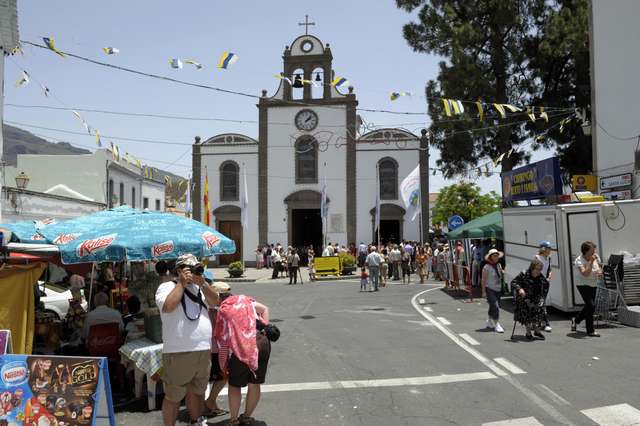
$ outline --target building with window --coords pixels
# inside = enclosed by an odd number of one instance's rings
[[[330,83],[334,79],[332,50],[313,35],[302,35],[284,49],[282,78],[272,97],[264,89],[258,103],[258,137],[228,133],[201,139],[197,136],[193,149],[194,190],[192,197],[194,219],[204,220],[203,199],[204,181],[208,178],[212,226],[235,240],[239,251],[234,255],[220,257],[221,264],[242,259],[249,264],[255,261],[255,250],[258,244],[277,243],[299,247],[313,245],[318,252],[323,244],[323,232],[320,208],[324,185],[328,201],[326,241],[344,244],[376,241],[375,218],[376,190],[381,201],[380,237],[382,241],[420,240],[420,230],[424,236],[428,235],[428,193],[422,194],[425,227],[407,217],[398,184],[419,164],[422,186],[427,188],[428,160],[426,153],[426,137],[401,129],[393,128],[362,131],[356,109],[358,104],[353,88],[336,87]],[[241,219],[246,177],[248,228],[242,230]]]
[[[19,172],[24,172],[30,177],[29,188],[37,192],[47,192],[52,188],[63,184],[71,193],[62,195],[74,197],[74,194],[80,194],[83,200],[103,204],[110,208],[125,205],[137,208],[145,208],[145,201],[154,200],[155,210],[164,210],[165,202],[165,183],[159,176],[154,178],[146,177],[141,169],[134,164],[129,163],[122,159],[115,159],[109,150],[100,149],[91,154],[55,155],[18,154],[16,167],[9,166],[5,168],[5,179],[11,181]],[[44,217],[48,214],[43,212]]]

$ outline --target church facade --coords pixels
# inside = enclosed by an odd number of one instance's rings
[[[212,226],[235,240],[239,251],[234,255],[220,257],[220,263],[225,264],[235,260],[243,260],[250,266],[255,260],[255,251],[258,244],[277,243],[299,247],[313,245],[318,252],[323,243],[323,230],[320,210],[323,186],[327,196],[326,242],[344,244],[376,241],[375,220],[376,190],[380,194],[381,212],[380,237],[382,241],[419,240],[421,231],[425,239],[429,231],[428,193],[424,190],[421,198],[423,214],[414,221],[407,215],[400,194],[399,183],[419,164],[421,187],[427,189],[428,171],[427,140],[425,130],[420,136],[402,129],[378,129],[359,135],[358,102],[352,86],[344,91],[330,84],[334,77],[331,48],[312,35],[302,35],[284,49],[282,78],[276,92],[270,97],[264,89],[258,103],[259,131],[257,139],[241,134],[221,134],[202,140],[197,137],[192,149],[193,183],[192,198],[194,219],[204,221],[206,214],[203,202],[205,181],[208,177]],[[241,221],[244,192],[244,175],[247,183],[247,229],[243,229]]]

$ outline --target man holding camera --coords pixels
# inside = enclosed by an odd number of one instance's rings
[[[193,254],[186,254],[179,257],[175,265],[176,280],[169,281],[160,285],[155,296],[162,320],[163,350],[163,366],[162,379],[165,391],[165,396],[162,408],[164,425],[169,426],[175,425],[181,400],[186,397],[186,405],[191,418],[191,424],[207,424],[202,416],[204,396],[208,383],[210,368],[210,359],[212,328],[208,312],[209,307],[218,303],[219,297],[215,289],[206,282],[203,276],[204,268]]]

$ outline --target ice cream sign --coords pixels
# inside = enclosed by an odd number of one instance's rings
[[[554,157],[549,159],[544,160],[524,166],[502,174],[502,185],[503,201],[508,202],[512,201],[538,199],[562,194],[562,183],[560,174],[559,161],[558,157]]]

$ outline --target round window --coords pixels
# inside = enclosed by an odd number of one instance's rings
[[[314,47],[313,42],[309,40],[306,40],[302,42],[301,47],[302,51],[306,53],[310,52],[313,48]]]

